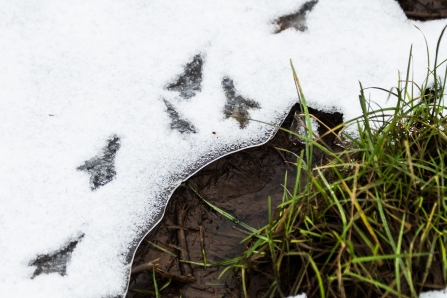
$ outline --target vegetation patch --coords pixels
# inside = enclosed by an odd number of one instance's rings
[[[447,282],[447,179],[446,167],[447,161],[446,108],[444,101],[447,72],[446,60],[439,62],[437,56],[444,29],[439,40],[433,69],[429,63],[426,79],[421,86],[410,79],[411,50],[406,75],[393,90],[380,89],[397,99],[397,106],[373,111],[364,96],[364,89],[360,83],[360,99],[363,115],[329,131],[337,137],[344,150],[335,152],[313,135],[311,121],[312,115],[308,111],[304,94],[295,71],[293,73],[303,111],[305,134],[290,133],[306,141],[306,147],[298,157],[295,165],[298,171],[304,173],[307,183],[301,184],[302,175],[297,175],[294,189],[285,189],[282,203],[274,215],[272,211],[268,224],[260,230],[252,231],[246,241],[247,245],[244,253],[231,268],[239,274],[244,297],[284,297],[305,292],[310,297],[416,297],[423,291],[446,288]],[[315,165],[312,160],[314,150],[322,150],[331,160],[323,165]],[[267,285],[262,291],[251,292],[251,284],[260,280]],[[359,132],[357,138],[345,133],[345,129],[354,124]]]
[[[376,87],[397,100],[396,107],[373,110],[364,96],[365,90],[361,84],[359,98],[363,113],[360,117],[341,124],[330,122],[308,106],[293,65],[292,69],[300,104],[299,112],[292,111],[295,122],[290,119],[264,151],[240,151],[241,161],[234,166],[235,158],[208,166],[206,171],[185,182],[167,207],[168,213],[177,214],[177,222],[165,221],[155,238],[158,244],[147,242],[153,247],[151,254],[144,253],[152,248],[139,248],[146,259],[132,269],[135,286],[130,289],[134,294],[158,296],[160,291],[169,296],[176,297],[184,295],[170,289],[173,284],[186,284],[191,288],[185,292],[196,297],[208,296],[212,293],[224,297],[283,297],[305,293],[309,297],[418,297],[421,292],[443,289],[447,287],[447,134],[447,108],[444,103],[447,74],[446,60],[438,61],[438,51],[446,26],[439,37],[433,67],[428,56],[427,76],[422,84],[418,84],[410,78],[412,58],[411,49],[406,74],[399,78],[397,87],[387,90]],[[263,188],[255,183],[263,179],[250,180],[241,174],[252,171],[250,157],[262,165],[264,158],[272,159],[276,154],[282,157],[279,161],[288,166],[280,196],[268,197],[267,224],[260,227],[237,216],[223,206],[218,207],[220,197],[227,191],[227,197],[240,197],[231,193],[241,190],[235,183],[242,181],[250,187]],[[244,245],[242,250],[231,244],[238,257],[221,258],[211,247],[212,242],[218,243],[222,249],[231,240],[219,240],[219,233]],[[237,179],[226,181],[216,193],[208,189],[214,178],[226,175]],[[225,223],[212,214],[228,219],[240,235],[234,236],[221,230]],[[290,150],[279,148],[280,140],[303,140]],[[145,273],[152,287],[144,291],[140,286]],[[220,280],[213,284],[204,279],[211,274],[219,274]],[[201,250],[191,251],[191,243],[197,243]],[[359,133],[354,136],[346,131],[353,127]],[[316,121],[319,126],[318,132],[312,131]],[[264,207],[250,200],[257,209]],[[192,215],[196,213],[202,216],[186,216],[185,210]],[[161,262],[160,257],[169,258],[169,262]],[[175,233],[178,241],[171,241]],[[197,224],[191,221],[198,218]]]

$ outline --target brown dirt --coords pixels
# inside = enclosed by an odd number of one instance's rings
[[[171,278],[171,284],[161,292],[164,297],[241,297],[237,281],[228,271],[222,278],[218,278],[224,268],[210,267],[206,268],[179,262],[179,259],[188,259],[194,262],[203,263],[202,246],[206,253],[206,262],[210,264],[239,256],[244,251],[240,241],[247,235],[238,230],[236,225],[214,211],[207,205],[191,190],[190,186],[211,203],[235,216],[246,224],[259,228],[267,223],[267,197],[271,196],[272,206],[276,206],[280,203],[284,189],[284,173],[288,172],[289,181],[294,182],[295,168],[289,165],[297,160],[293,155],[279,151],[275,148],[284,148],[298,154],[304,147],[300,144],[294,144],[287,133],[280,131],[266,144],[259,147],[247,149],[224,157],[210,164],[187,181],[175,191],[168,204],[165,215],[160,224],[149,233],[137,250],[133,264],[133,268],[152,261],[157,269],[155,274],[158,287],[162,287]],[[447,18],[447,0],[398,0],[409,19],[426,20]],[[154,295],[135,292],[139,290],[153,290],[153,275],[151,267],[147,265],[146,269],[132,275],[127,298],[136,298]],[[342,114],[328,114],[311,109],[311,113],[331,127],[342,122]],[[250,298],[267,286],[261,276],[257,280],[252,278],[248,287]],[[282,125],[286,129],[290,129],[294,113],[299,105],[295,105]],[[174,257],[148,243],[149,241],[177,255]],[[328,144],[335,146],[331,138],[323,140]],[[316,163],[322,162],[322,156],[317,156]]]
[[[423,21],[430,20],[447,18],[447,0],[398,0],[400,5],[409,19],[419,20]]]
[[[192,266],[179,262],[178,259],[188,259],[195,262],[203,262],[202,242],[206,253],[207,263],[214,263],[239,256],[243,251],[243,247],[239,242],[247,235],[239,231],[236,225],[214,211],[207,205],[191,190],[190,185],[206,200],[236,217],[243,222],[258,229],[267,223],[267,199],[269,195],[274,209],[281,201],[284,190],[284,173],[288,172],[289,188],[294,181],[295,169],[289,163],[296,162],[296,156],[280,151],[275,148],[284,148],[298,154],[303,148],[302,144],[294,144],[286,132],[280,131],[269,142],[262,146],[243,150],[224,157],[205,167],[176,190],[170,200],[163,220],[154,230],[149,233],[138,249],[134,259],[133,268],[154,260],[159,269],[156,273],[159,288],[167,281],[168,277],[173,279],[169,287],[162,292],[164,297],[208,297],[240,297],[240,292],[231,274],[218,278],[224,268]],[[127,298],[147,297],[147,294],[133,292],[139,289],[153,289],[152,269],[132,275]],[[312,113],[331,127],[342,122],[342,114],[329,114],[310,109]],[[293,116],[299,106],[295,104],[282,126],[288,130],[292,124]],[[174,257],[148,243],[150,241],[180,257]],[[183,237],[184,237],[187,253],[180,256]],[[253,284],[250,288],[264,287],[263,283],[257,286]],[[329,138],[325,140],[329,144],[334,141]],[[183,211],[185,216],[183,224],[181,219]],[[193,284],[184,283],[190,281],[194,277]],[[168,276],[165,272],[176,275]],[[317,158],[314,162],[322,162]],[[174,280],[183,279],[183,282]]]

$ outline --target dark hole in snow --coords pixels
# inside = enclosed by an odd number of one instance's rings
[[[275,20],[276,21],[272,22],[278,26],[274,33],[276,34],[281,32],[289,28],[295,28],[295,29],[303,32],[307,30],[307,27],[305,23],[307,13],[310,12],[318,1],[310,1],[303,4],[297,12],[288,15],[282,16]]]
[[[171,119],[171,129],[173,130],[177,130],[181,133],[196,133],[196,130],[194,126],[188,121],[181,118],[180,117],[178,113],[175,109],[173,105],[169,102],[167,100],[163,99],[164,102],[167,108],[167,112],[169,116]]]
[[[326,127],[335,128],[343,123],[343,114],[339,112],[326,112],[322,111],[309,107],[308,106],[309,114],[314,116],[325,125],[323,125],[319,122],[315,120],[314,123],[316,123],[318,127],[313,133],[315,134],[314,139],[321,137],[321,141],[325,144],[333,148],[337,145],[337,140],[333,133],[325,134],[328,131]],[[300,116],[305,113],[300,109],[300,105],[294,113],[292,123],[290,127],[290,131],[294,132],[300,135],[305,135],[305,127],[306,125],[305,116]],[[315,149],[313,162],[317,164],[323,154],[320,148],[313,148]],[[289,140],[295,144],[305,144],[305,141],[294,135],[289,134]],[[341,125],[340,128],[333,131],[337,134],[341,129]]]
[[[404,11],[408,19],[418,20],[423,21],[447,18],[447,1],[445,0],[397,0]]]
[[[116,174],[114,161],[116,153],[120,148],[120,138],[116,136],[108,140],[107,146],[103,150],[102,155],[94,157],[87,161],[85,161],[84,165],[77,167],[77,170],[83,171],[87,171],[90,175],[90,184],[91,190],[95,190],[100,187],[108,183],[113,180]]]
[[[159,269],[175,276],[186,276],[182,271],[183,261],[203,260],[202,249],[206,251],[206,259],[209,264],[238,257],[243,253],[245,245],[240,243],[247,235],[235,227],[235,223],[218,213],[197,196],[196,192],[212,204],[225,211],[230,213],[246,224],[258,228],[268,223],[268,208],[267,197],[271,197],[271,205],[276,206],[282,203],[285,188],[294,189],[298,172],[294,166],[301,151],[305,149],[304,144],[292,142],[289,138],[289,133],[284,130],[278,130],[275,136],[263,145],[242,150],[225,156],[207,165],[177,188],[170,199],[160,222],[140,243],[133,262],[133,269],[156,259]],[[187,284],[173,281],[163,292],[163,297],[192,297],[197,298],[220,297],[244,297],[240,281],[240,275],[221,275],[225,267],[202,267],[192,267],[192,274],[195,278],[195,284]],[[129,290],[125,298],[142,298],[148,296],[137,291],[141,289],[153,290],[154,278],[152,270],[136,272],[130,277]],[[271,283],[271,275],[251,270],[246,272],[246,277],[250,282],[247,288],[247,297],[260,297],[267,292]],[[339,113],[332,114],[309,108],[312,114],[318,117],[331,128],[342,121],[343,115]],[[296,103],[280,127],[290,130],[296,111],[301,108]],[[336,152],[338,147],[337,139],[333,133],[323,137],[328,149]],[[319,166],[333,159],[320,149],[314,160],[314,165]],[[286,277],[290,269],[298,271],[301,267],[282,267],[282,277]],[[184,249],[189,252],[189,259],[180,259],[177,254]],[[183,214],[180,210],[187,210],[183,224],[179,226],[179,215]],[[306,175],[301,173],[301,188],[306,186]],[[151,243],[170,251],[174,255],[163,252]],[[319,134],[323,135],[328,130],[320,125]],[[156,281],[162,283],[162,277],[155,272]],[[183,247],[179,246],[181,237],[185,239]],[[290,279],[283,280],[295,282],[293,274]],[[179,234],[180,229],[184,231],[184,235]],[[313,151],[318,149],[315,145]],[[286,170],[288,174],[285,181]]]
[[[36,259],[31,262],[29,266],[35,266],[37,267],[32,276],[31,279],[41,274],[58,273],[62,276],[66,275],[67,263],[70,261],[72,253],[76,247],[78,243],[84,236],[84,233],[75,240],[70,242],[66,246],[59,250],[51,254],[38,255]]]
[[[170,83],[166,88],[167,90],[180,92],[180,96],[185,99],[191,98],[196,95],[196,92],[201,92],[202,72],[203,59],[201,55],[197,54],[190,63],[186,64],[184,68],[184,72],[178,78],[175,83]]]
[[[333,128],[343,123],[343,114],[338,112],[325,112],[315,109],[308,107],[309,113],[314,116],[319,120],[325,124],[323,125],[317,121],[315,121],[318,125],[317,131],[313,131],[319,136],[322,136],[327,132],[327,128],[325,126]],[[305,116],[298,116],[305,113],[301,110],[299,106],[295,112],[290,130],[293,132],[303,135],[304,129],[303,124],[305,127],[306,123]],[[322,141],[329,145],[330,141],[334,139],[334,134],[329,134],[323,137],[322,137]],[[301,140],[296,136],[290,134],[289,139],[295,144],[298,142],[303,143],[303,140]],[[342,129],[340,128],[333,132],[338,133]]]
[[[233,80],[228,77],[224,77],[222,81],[222,86],[224,90],[227,100],[225,105],[224,112],[226,118],[233,117],[239,122],[240,128],[244,128],[247,124],[248,118],[249,116],[248,109],[260,108],[260,104],[255,101],[250,99],[246,99],[240,95],[237,95],[234,85]]]

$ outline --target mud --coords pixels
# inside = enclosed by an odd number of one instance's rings
[[[424,21],[429,20],[440,19],[447,18],[447,0],[398,0],[400,5],[409,19]]]
[[[267,223],[268,213],[267,199],[270,195],[273,208],[280,204],[285,187],[294,183],[296,175],[293,164],[305,146],[285,132],[280,131],[266,144],[260,147],[247,149],[224,157],[207,166],[183,184],[175,191],[168,204],[164,218],[157,227],[152,230],[142,242],[135,255],[127,298],[134,298],[154,296],[154,276],[159,290],[169,283],[161,292],[163,297],[242,297],[240,288],[230,271],[220,276],[225,267],[206,267],[178,261],[187,260],[193,262],[211,264],[239,256],[244,248],[240,243],[247,235],[234,223],[216,212],[199,198],[192,188],[210,203],[233,215],[239,220],[255,228],[259,228]],[[177,91],[182,99],[189,99],[201,90],[203,60],[201,55],[197,55],[185,67],[185,72],[165,88],[172,91]],[[398,0],[408,18],[420,20],[447,18],[447,0],[432,1],[424,0]],[[245,126],[249,108],[259,108],[258,104],[237,94],[232,79],[225,77],[222,82],[227,101],[224,111],[226,117],[234,117],[239,120],[241,129]],[[310,12],[318,1],[308,1],[296,12],[281,17],[273,22],[278,26],[274,34],[290,28],[302,31],[307,29],[305,22],[306,14]],[[188,133],[195,133],[194,127],[186,120],[180,119],[172,104],[165,101],[168,113],[173,121],[171,128]],[[339,113],[328,114],[310,108],[310,113],[314,115],[329,127],[334,127],[343,122],[343,115]],[[248,288],[249,296],[254,297],[268,285],[267,281],[261,274],[258,278],[252,278]],[[284,129],[299,128],[293,115],[301,113],[299,106],[295,105],[282,125]],[[329,135],[321,139],[336,152],[338,148],[335,139]],[[325,163],[325,156],[316,150],[313,163]],[[321,124],[318,129],[318,134],[323,135],[327,129]],[[287,149],[290,153],[279,150],[279,148]],[[289,178],[285,181],[285,172]]]
[[[255,228],[259,228],[267,223],[268,213],[268,199],[270,195],[273,209],[281,203],[285,185],[292,187],[295,181],[295,168],[296,156],[277,149],[282,148],[299,155],[305,145],[291,141],[287,132],[279,131],[269,142],[262,146],[243,150],[224,157],[205,167],[176,190],[170,200],[163,220],[142,242],[136,253],[133,265],[134,269],[141,265],[152,261],[158,270],[155,274],[159,288],[168,281],[168,277],[172,279],[171,284],[161,292],[163,297],[240,297],[239,288],[231,273],[227,272],[219,279],[224,267],[207,267],[187,264],[178,261],[186,258],[194,262],[205,263],[202,248],[206,255],[206,263],[211,264],[239,256],[245,248],[239,243],[247,236],[236,224],[214,211],[195,194],[191,187],[210,203],[231,214],[241,221]],[[148,296],[134,291],[153,289],[152,266],[145,271],[140,270],[132,276],[127,298]],[[343,122],[343,117],[340,113],[330,114],[311,109],[311,113],[318,115],[327,126],[333,127]],[[299,111],[299,106],[295,105],[282,125],[286,130],[290,128],[296,111]],[[326,142],[336,147],[333,137],[325,137]],[[168,250],[171,254],[166,253],[148,242]],[[324,133],[324,127],[320,126],[320,134]],[[284,181],[286,171],[288,179]]]

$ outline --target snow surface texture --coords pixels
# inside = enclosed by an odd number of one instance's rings
[[[310,106],[326,110],[339,109],[347,120],[360,114],[358,99],[358,80],[365,86],[391,87],[396,85],[398,70],[405,72],[410,45],[414,44],[414,80],[420,83],[426,73],[425,39],[413,25],[417,24],[426,35],[433,58],[436,41],[446,21],[409,22],[395,0],[320,0],[303,15],[301,9],[306,1],[172,0],[168,1],[88,0],[1,0],[0,5],[0,120],[0,297],[117,297],[125,294],[134,250],[142,238],[161,218],[169,196],[180,182],[214,159],[239,149],[265,142],[274,132],[273,127],[257,122],[242,122],[228,116],[246,116],[278,125],[297,99],[288,59],[293,59]],[[274,22],[296,13],[298,21],[290,21],[291,28],[282,28]],[[394,104],[386,101],[386,95],[373,93],[371,98],[382,106]],[[445,58],[447,46],[444,40],[441,57]]]

